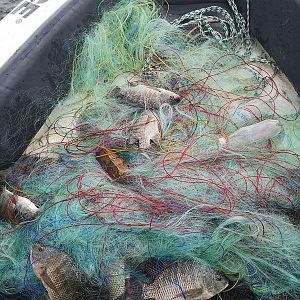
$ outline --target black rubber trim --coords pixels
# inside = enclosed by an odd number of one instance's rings
[[[4,169],[19,158],[26,148],[30,141],[42,125],[55,104],[53,99],[58,99],[62,94],[66,94],[69,88],[74,50],[79,37],[86,28],[96,21],[101,9],[117,1],[105,1],[105,5],[99,6],[99,1],[91,0],[70,0],[38,30],[0,70],[0,169]]]
[[[259,41],[276,62],[280,68],[287,76],[299,94],[300,94],[300,14],[300,0],[250,0],[250,29],[252,33]],[[246,15],[246,7],[245,0],[238,0],[237,3],[240,10]]]
[[[228,3],[227,0],[197,0],[199,1],[191,0],[165,0],[167,1],[163,1],[163,3],[166,3],[170,5],[183,5],[194,4],[199,5],[206,4],[213,5],[225,3],[227,4]]]

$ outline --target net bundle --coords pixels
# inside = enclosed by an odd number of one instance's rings
[[[184,17],[171,24],[163,18],[154,2],[145,0],[124,0],[103,15],[101,19],[83,39],[81,48],[74,62],[72,85],[69,95],[60,102],[61,111],[42,136],[48,142],[38,151],[30,152],[13,167],[7,178],[7,186],[16,193],[21,193],[32,200],[43,211],[35,221],[15,226],[5,223],[0,224],[0,290],[8,294],[28,290],[33,296],[43,292],[41,284],[33,273],[29,258],[30,246],[37,241],[59,247],[69,253],[97,287],[106,286],[112,268],[121,268],[125,261],[131,260],[130,268],[138,279],[140,275],[135,268],[148,259],[183,259],[208,264],[234,282],[247,284],[253,292],[263,299],[280,299],[284,294],[297,299],[300,289],[299,185],[299,144],[297,122],[298,98],[290,99],[277,85],[272,74],[247,54],[232,50],[238,39],[248,43],[246,21],[238,21],[227,15],[223,24],[224,39],[217,39],[212,27],[203,36],[203,24],[211,24],[206,11]],[[171,91],[181,98],[177,103],[164,102],[152,107],[140,99],[133,103],[116,95],[113,91],[138,87],[156,89]],[[151,112],[159,137],[143,136],[149,143],[145,148],[131,139],[146,126],[140,119],[146,111]],[[108,149],[123,163],[117,169],[118,176],[112,177],[99,162],[103,149]],[[180,24],[191,18],[198,19],[197,26],[201,34],[196,35]],[[53,136],[58,140],[51,143]]]

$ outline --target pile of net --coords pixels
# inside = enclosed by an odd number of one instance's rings
[[[144,275],[136,268],[148,260],[189,261],[201,265],[207,265],[234,283],[232,289],[241,284],[246,285],[261,299],[298,299],[300,291],[300,246],[299,213],[300,199],[298,98],[291,99],[276,83],[272,72],[251,56],[246,22],[237,11],[231,15],[221,10],[211,9],[223,14],[224,18],[206,16],[209,10],[199,11],[171,23],[165,19],[154,2],[146,0],[124,0],[103,14],[102,18],[83,39],[73,67],[73,76],[69,95],[59,103],[57,117],[46,124],[48,128],[39,139],[47,142],[20,159],[6,176],[6,189],[30,199],[39,209],[39,214],[31,222],[0,222],[0,291],[11,294],[26,290],[34,300],[47,292],[34,272],[30,259],[30,251],[33,244],[38,242],[61,249],[71,257],[98,289],[111,289],[111,276],[119,276],[118,284],[122,286],[124,274],[116,271],[128,268],[130,274],[140,282],[145,282]],[[182,289],[182,299],[189,299]]]

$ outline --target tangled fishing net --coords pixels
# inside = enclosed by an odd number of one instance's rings
[[[158,8],[151,0],[124,0],[105,14],[84,38],[73,67],[73,76],[70,93],[59,105],[60,113],[56,119],[46,123],[47,129],[40,139],[48,141],[18,161],[7,177],[7,188],[30,199],[41,209],[41,215],[34,221],[15,226],[4,222],[0,224],[0,290],[8,294],[28,290],[33,298],[45,291],[34,274],[29,259],[30,246],[36,241],[59,247],[69,253],[97,287],[107,286],[108,278],[112,266],[117,268],[130,258],[132,271],[140,264],[148,259],[186,259],[201,263],[205,262],[238,285],[245,282],[260,299],[282,299],[283,295],[299,300],[300,284],[300,238],[298,213],[300,203],[298,114],[297,99],[290,99],[276,84],[273,77],[251,53],[248,26],[232,2],[233,16],[216,7],[209,10],[223,14],[224,18],[207,16],[208,9],[195,12],[170,23],[160,16]],[[179,103],[161,103],[151,110],[157,121],[160,136],[158,145],[151,141],[149,147],[140,147],[131,139],[145,110],[145,106],[124,101],[113,93],[114,88],[126,85],[133,87],[139,85],[156,87],[171,91],[180,96]],[[122,175],[112,179],[97,160],[100,149],[112,149],[126,166]],[[221,30],[215,31],[212,20],[221,25]]]

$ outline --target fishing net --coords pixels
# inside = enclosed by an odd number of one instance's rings
[[[15,226],[5,223],[0,225],[0,290],[6,294],[29,290],[33,297],[44,292],[42,286],[34,274],[29,259],[31,245],[37,241],[63,249],[74,259],[95,285],[102,287],[108,285],[112,269],[119,269],[130,260],[129,270],[142,281],[143,277],[136,268],[147,259],[184,259],[208,264],[237,284],[244,281],[260,299],[280,299],[284,294],[296,299],[300,289],[300,279],[299,186],[299,162],[298,97],[293,98],[279,88],[270,67],[266,68],[266,61],[252,54],[247,23],[237,10],[234,2],[230,1],[233,11],[232,15],[219,8],[204,9],[184,16],[171,24],[165,20],[154,2],[145,0],[124,0],[105,14],[85,37],[74,62],[70,94],[61,102],[45,124],[39,137],[33,140],[26,154],[8,172],[6,179],[7,188],[32,200],[41,209],[41,215],[34,221]],[[133,104],[115,95],[112,91],[123,85],[131,87],[139,85],[166,89],[180,96],[180,103],[162,103],[152,110],[157,122],[160,138],[158,144],[150,143],[150,147],[142,148],[130,140],[137,127],[143,126],[139,121],[145,109],[145,103]],[[110,149],[124,163],[122,175],[113,177],[99,164],[100,149]],[[223,17],[208,17],[210,11],[223,15]],[[221,29],[216,29],[213,23],[221,23]]]

